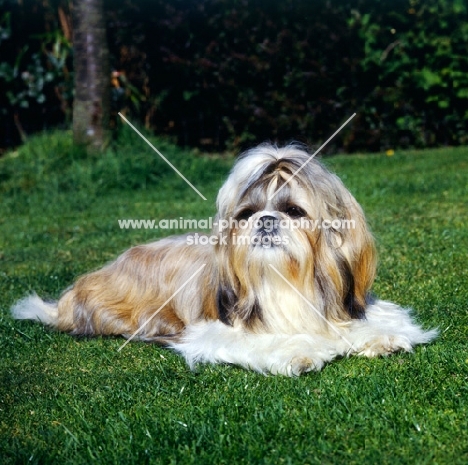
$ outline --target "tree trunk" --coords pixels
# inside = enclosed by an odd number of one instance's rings
[[[89,152],[99,152],[107,145],[109,138],[110,86],[109,53],[107,43],[106,31],[103,10],[103,0],[74,0],[73,5],[73,15],[75,90],[73,113],[73,137],[76,144],[85,145]]]

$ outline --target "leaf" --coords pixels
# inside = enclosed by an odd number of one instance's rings
[[[468,87],[464,88],[459,89],[456,95],[460,98],[468,98]]]
[[[51,72],[47,72],[44,77],[44,79],[46,82],[50,82],[53,81],[54,77],[54,74]]]
[[[442,79],[439,73],[434,72],[427,68],[423,68],[420,73],[420,77],[422,78],[422,87],[426,90],[430,89],[430,88],[441,84],[442,83]]]

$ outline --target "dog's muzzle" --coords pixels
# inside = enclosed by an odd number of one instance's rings
[[[278,240],[280,236],[279,231],[279,219],[274,216],[270,215],[264,215],[258,219],[254,222],[254,226],[256,231],[251,245],[257,246],[261,246],[266,248],[273,247],[278,245]]]

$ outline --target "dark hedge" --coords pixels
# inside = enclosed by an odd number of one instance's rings
[[[283,142],[294,140],[315,144],[326,139],[354,111],[358,117],[328,146],[328,151],[371,151],[401,147],[422,147],[467,144],[468,96],[468,9],[465,1],[421,0],[359,0],[355,1],[291,0],[250,1],[244,0],[106,0],[105,7],[113,69],[112,86],[114,121],[118,125],[117,111],[121,111],[158,133],[173,136],[180,144],[201,147],[208,150],[241,149],[264,140]],[[12,17],[23,22],[20,36],[14,31],[0,43],[0,85],[11,92],[0,99],[2,115],[14,130],[13,115],[32,131],[31,116],[41,112],[41,126],[57,124],[57,108],[68,115],[72,96],[65,91],[70,85],[72,50],[62,38],[61,46],[66,59],[56,67],[45,50],[51,50],[63,31],[65,22],[59,21],[58,8],[69,15],[69,4],[63,1],[30,1],[17,6]],[[25,83],[6,80],[6,64],[11,66],[26,42],[29,46],[18,67],[26,69],[36,59],[42,60],[42,67],[55,73],[43,92],[14,101],[14,97],[24,89]],[[28,21],[34,5],[36,19],[47,34],[33,40],[30,33],[37,32],[38,24]],[[63,90],[57,98],[56,87]]]

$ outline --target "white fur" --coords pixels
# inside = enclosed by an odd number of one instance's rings
[[[262,334],[247,333],[242,327],[227,326],[219,321],[212,321],[190,326],[187,330],[182,342],[172,344],[173,348],[184,356],[188,364],[192,367],[198,362],[207,363],[228,363],[237,365],[263,373],[282,374],[288,376],[299,375],[304,372],[314,369],[318,370],[322,368],[324,361],[332,360],[336,355],[332,342],[318,336],[313,337],[305,334],[290,335]]]
[[[240,325],[229,326],[219,321],[205,321],[188,326],[181,341],[170,346],[184,356],[189,366],[193,368],[198,363],[227,363],[237,365],[263,373],[279,374],[287,376],[298,376],[303,373],[314,370],[318,371],[328,362],[339,356],[356,354],[371,357],[389,354],[400,350],[410,352],[415,344],[428,343],[437,336],[438,330],[425,331],[411,320],[410,311],[390,302],[379,300],[366,308],[366,320],[353,320],[348,323],[330,326],[328,333],[292,334],[256,334],[248,332]],[[35,294],[18,301],[11,310],[14,319],[36,320],[48,325],[55,325],[57,318],[57,304],[45,302]]]
[[[350,324],[348,331],[345,336],[355,349],[350,353],[355,353],[371,357],[379,355],[386,355],[399,350],[412,351],[413,345],[427,343],[434,339],[439,332],[435,329],[427,331],[423,330],[420,326],[413,322],[410,316],[410,310],[404,309],[393,303],[381,300],[377,300],[374,304],[366,308],[366,320],[353,320]]]
[[[38,321],[47,325],[55,325],[58,317],[58,313],[57,304],[45,302],[36,294],[33,294],[17,302],[11,309],[12,318]]]
[[[279,334],[258,334],[248,333],[240,326],[227,326],[219,321],[203,322],[188,327],[182,341],[171,345],[175,350],[183,355],[191,367],[198,363],[228,363],[237,365],[263,373],[281,374],[288,376],[296,376],[312,370],[320,370],[326,362],[333,360],[336,356],[357,354],[369,357],[388,354],[397,351],[411,351],[414,345],[429,342],[437,336],[437,330],[424,331],[420,326],[412,322],[408,311],[392,303],[380,300],[367,307],[367,320],[355,320],[345,325],[334,325],[327,334],[297,334],[293,335]]]

